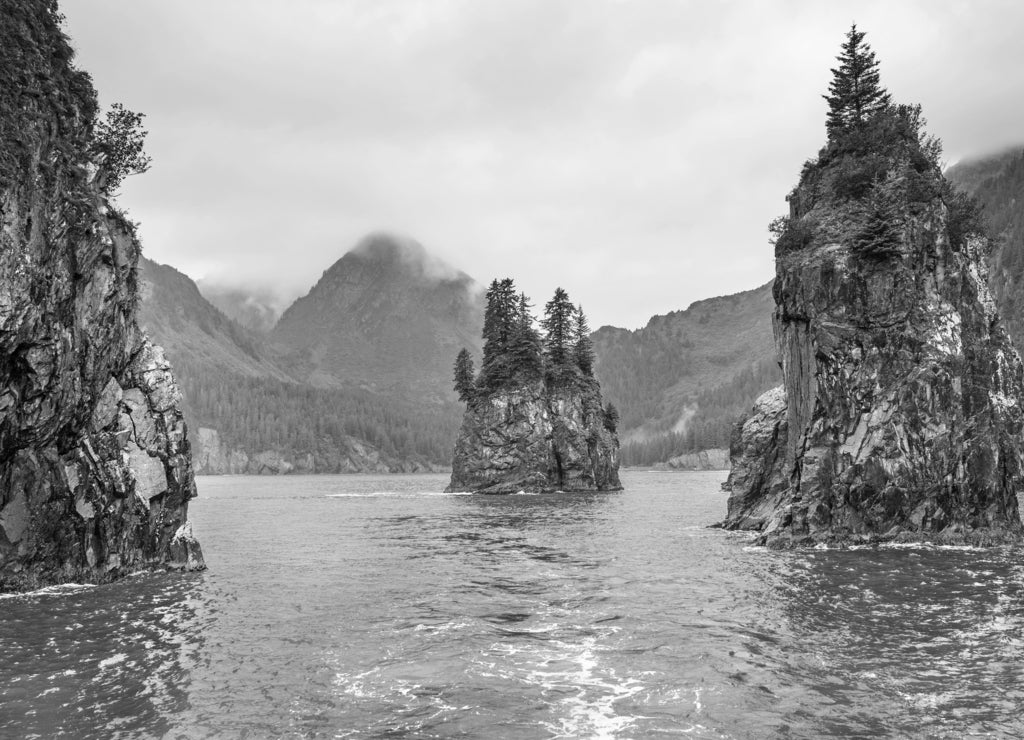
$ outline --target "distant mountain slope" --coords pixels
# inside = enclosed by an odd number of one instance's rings
[[[948,170],[946,176],[955,185],[977,198],[984,205],[985,220],[992,236],[996,237],[996,243],[989,261],[990,269],[989,282],[1001,316],[1018,350],[1024,349],[1024,146],[997,154],[959,163]]]
[[[247,472],[399,472],[442,468],[450,462],[460,412],[454,398],[444,406],[415,404],[354,388],[314,388],[291,377],[269,353],[263,338],[239,326],[207,301],[189,277],[170,267],[142,259],[140,269],[142,305],[140,323],[166,351],[182,387],[186,419],[195,432],[193,439],[198,473]]]
[[[277,353],[297,377],[321,387],[358,386],[372,391],[396,394],[419,402],[444,403],[456,399],[451,388],[452,365],[459,349],[466,346],[479,358],[483,308],[479,287],[470,277],[429,255],[420,244],[409,239],[377,233],[368,237],[328,269],[310,292],[287,309],[269,335]]]
[[[278,297],[265,290],[251,290],[221,285],[198,279],[196,283],[203,297],[228,317],[247,329],[258,334],[266,334],[273,328],[280,316],[281,311],[277,308],[279,301]]]
[[[758,288],[733,295],[694,302],[688,309],[653,317],[643,329],[633,331],[605,326],[593,334],[597,359],[595,370],[606,396],[620,409],[624,464],[637,465],[662,461],[686,451],[728,446],[733,421],[749,409],[756,395],[781,382],[770,323],[773,309],[772,282]]]
[[[165,349],[179,371],[188,374],[216,371],[247,377],[272,377],[281,380],[289,379],[287,373],[267,358],[260,339],[228,318],[204,298],[191,278],[172,267],[141,258],[139,268],[142,301],[139,322]]]
[[[431,257],[416,241],[373,234],[329,268],[308,295],[294,302],[267,336],[247,330],[215,308],[188,277],[170,267],[144,263],[143,321],[176,366],[194,424],[219,431],[202,437],[212,449],[205,457],[225,469],[392,470],[448,464],[462,411],[452,390],[452,366],[458,350],[465,345],[479,359],[483,311],[482,294],[470,277]],[[695,303],[686,310],[653,317],[645,328],[634,331],[605,326],[594,333],[597,374],[606,397],[620,409],[624,464],[650,464],[694,450],[727,446],[733,421],[748,409],[758,393],[779,382],[771,334],[771,284],[754,290]],[[360,451],[367,446],[377,461]]]

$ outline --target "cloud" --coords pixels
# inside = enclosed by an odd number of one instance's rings
[[[540,303],[559,285],[587,307],[593,324],[642,325],[650,315],[684,307],[696,299],[762,285],[774,271],[765,224],[785,209],[784,197],[821,143],[829,69],[851,19],[867,30],[882,63],[883,81],[900,101],[919,102],[951,159],[1019,142],[1024,84],[1023,7],[998,0],[971,4],[959,0],[693,3],[544,0],[486,4],[472,0],[219,0],[215,4],[198,0],[66,0],[69,32],[105,103],[117,100],[146,113],[153,170],[126,182],[120,201],[140,220],[147,254],[193,275],[301,293],[367,233],[383,230],[409,234],[440,259],[484,282],[508,275]]]

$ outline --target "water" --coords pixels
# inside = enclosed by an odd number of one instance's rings
[[[489,496],[443,495],[444,476],[206,478],[190,511],[211,569],[203,574],[142,576],[103,587],[67,587],[0,599],[0,737],[643,738],[812,738],[832,735],[918,737],[1020,736],[1024,729],[1024,572],[1020,550],[898,548],[780,553],[750,547],[745,536],[705,528],[725,513],[719,473],[625,473],[622,494]]]

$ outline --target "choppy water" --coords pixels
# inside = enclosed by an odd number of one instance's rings
[[[442,494],[443,476],[203,479],[191,514],[211,570],[188,576],[146,576],[99,588],[68,587],[0,599],[0,737],[380,737],[436,738],[652,737],[739,738],[849,736],[948,737],[1024,735],[1024,571],[1019,550],[900,549],[779,553],[748,547],[745,537],[705,528],[725,513],[719,473],[626,473],[623,494],[488,497]]]

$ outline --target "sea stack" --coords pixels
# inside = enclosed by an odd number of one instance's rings
[[[585,317],[560,288],[545,308],[543,339],[534,327],[526,296],[517,294],[512,280],[494,281],[487,293],[482,368],[477,376],[467,350],[460,352],[455,364],[455,389],[468,405],[455,449],[450,491],[491,493],[608,491],[622,489],[618,476],[619,446],[616,430],[619,415],[612,405],[603,406],[599,383],[593,376],[593,352]]]
[[[189,443],[180,408],[180,396],[164,354],[144,337],[136,324],[138,243],[133,225],[108,199],[126,165],[97,132],[97,97],[87,74],[71,66],[73,51],[61,30],[55,4],[25,1],[5,2],[0,7],[0,590],[19,590],[63,582],[103,582],[150,566],[202,569],[204,559],[187,520],[187,501],[195,495]]]
[[[940,172],[938,142],[924,134],[920,106],[894,106],[878,82],[877,61],[855,27],[847,37],[829,94],[828,144],[803,169],[799,183],[789,196],[790,215],[774,223],[776,259],[774,332],[785,385],[762,396],[734,433],[726,528],[759,530],[759,541],[771,547],[894,541],[989,544],[1018,541],[1023,533],[1016,499],[1022,483],[1022,367],[986,286],[985,260],[988,248],[974,203],[951,187]]]

